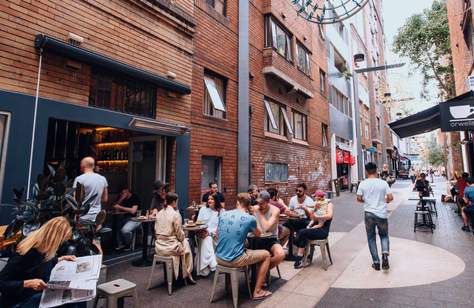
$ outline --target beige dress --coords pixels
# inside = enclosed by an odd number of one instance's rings
[[[183,277],[188,277],[192,271],[193,267],[193,262],[192,253],[189,244],[182,227],[182,218],[178,211],[169,206],[159,211],[156,217],[155,228],[156,235],[155,250],[158,255],[165,256],[171,256],[173,259],[173,263],[175,278],[179,277],[179,268],[180,260],[183,265]]]

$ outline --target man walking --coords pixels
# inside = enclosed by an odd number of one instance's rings
[[[91,202],[90,208],[87,214],[81,216],[81,220],[86,220],[95,221],[97,214],[101,211],[102,207],[102,203],[108,203],[108,189],[107,191],[108,184],[106,178],[94,172],[95,167],[95,163],[94,158],[90,157],[86,157],[81,160],[80,167],[83,174],[75,178],[73,185],[74,190],[77,186],[77,182],[84,186],[85,200],[89,199],[91,196],[95,195],[95,198]]]
[[[364,205],[366,230],[369,248],[373,262],[372,267],[379,272],[380,268],[380,261],[377,249],[376,236],[376,228],[377,228],[381,242],[382,252],[382,270],[389,270],[389,263],[388,259],[389,253],[389,246],[387,204],[393,200],[393,195],[389,186],[386,182],[377,177],[377,168],[376,164],[368,162],[365,167],[367,179],[360,183],[357,192],[357,201],[365,204]]]

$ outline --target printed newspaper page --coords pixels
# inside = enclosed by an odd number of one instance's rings
[[[61,261],[53,268],[47,290],[43,291],[40,308],[54,307],[69,303],[81,302],[90,300],[94,298],[96,294],[96,287],[100,272],[102,261],[102,255],[93,255],[95,256],[78,257],[74,262],[66,261]]]

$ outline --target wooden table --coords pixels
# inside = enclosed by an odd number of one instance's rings
[[[133,221],[142,223],[143,229],[142,258],[138,260],[133,261],[132,264],[133,266],[142,267],[152,266],[152,261],[148,259],[148,238],[150,226],[150,224],[155,222],[155,218],[149,218],[141,219],[137,217],[135,217],[131,219]]]

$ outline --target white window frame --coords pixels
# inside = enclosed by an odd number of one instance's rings
[[[214,109],[224,112],[226,112],[225,106],[221,97],[220,96],[215,83],[214,80],[206,76],[204,76],[204,80],[206,87],[208,93],[211,100],[212,106],[213,104]]]
[[[288,114],[287,113],[286,108],[282,108],[280,109],[283,115],[285,123],[287,127],[288,132],[291,136],[295,133],[293,133],[293,129],[289,120]]]
[[[277,124],[272,111],[270,104],[267,100],[264,100],[264,103],[267,114],[270,120],[270,125],[271,123],[272,128],[276,130],[279,129],[278,124]]]
[[[11,119],[11,113],[7,112],[0,111],[0,115],[5,116],[6,116],[6,118],[4,130],[2,140],[3,138],[3,143],[0,155],[0,203],[2,199],[2,194],[3,190],[5,166],[8,147],[9,134]]]

